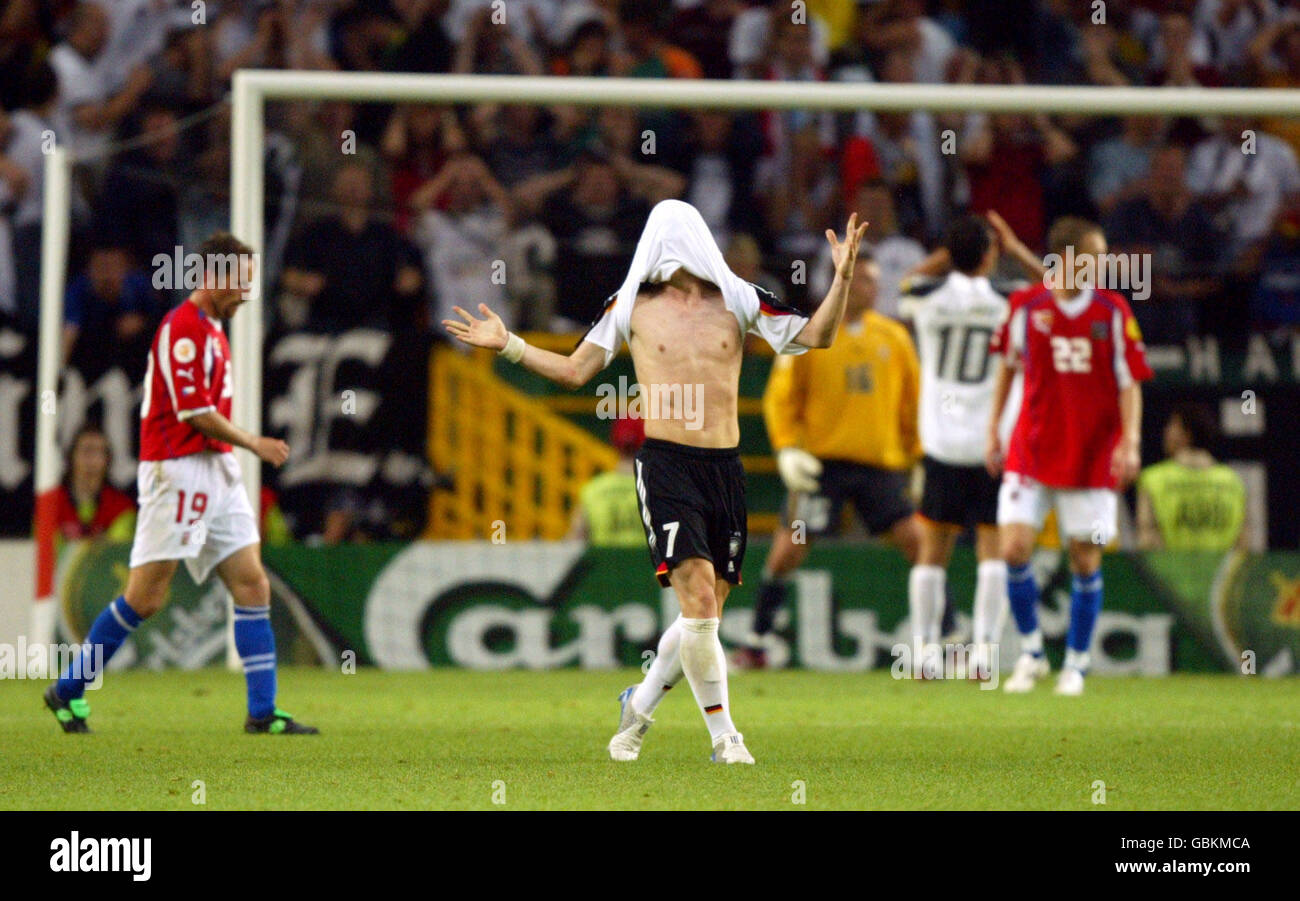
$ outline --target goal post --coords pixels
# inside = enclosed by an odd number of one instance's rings
[[[237,70],[232,81],[231,231],[260,254],[263,249],[264,170],[261,163],[266,101],[341,100],[356,102],[460,104],[489,103],[667,108],[804,109],[839,111],[1033,113],[1108,115],[1300,115],[1300,89],[1191,88],[1006,85],[891,84],[867,82],[796,82],[741,80],[615,78],[260,70]],[[236,367],[234,416],[240,426],[256,431],[261,425],[261,347],[265,285],[234,320],[232,350]],[[260,464],[245,451],[243,474],[252,502],[257,505],[260,492]]]

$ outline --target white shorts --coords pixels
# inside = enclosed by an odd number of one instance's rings
[[[239,467],[232,453],[220,454],[206,452],[164,461],[141,461],[138,467],[139,510],[130,560],[130,567],[161,560],[183,560],[196,582],[203,582],[215,566],[235,552],[260,541],[258,526],[241,479]]]
[[[1106,546],[1113,540],[1117,531],[1118,498],[1115,491],[1100,488],[1072,489],[1051,488],[1021,475],[1009,472],[1004,475],[998,498],[998,524],[1027,524],[1041,530],[1047,511],[1055,505],[1062,544],[1074,539]]]

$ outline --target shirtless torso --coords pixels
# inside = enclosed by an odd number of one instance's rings
[[[631,315],[631,338],[629,346],[642,397],[646,436],[691,446],[717,448],[738,446],[739,438],[737,411],[738,386],[744,340],[736,316],[727,309],[717,286],[679,270],[665,286],[639,293]]]

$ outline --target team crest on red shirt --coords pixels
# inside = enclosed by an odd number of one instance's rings
[[[1045,334],[1050,334],[1052,327],[1054,318],[1052,310],[1047,308],[1034,310],[1031,314],[1031,320],[1035,329]]]
[[[1091,325],[1091,336],[1094,340],[1103,341],[1109,340],[1110,336],[1110,324],[1102,320],[1096,320]]]

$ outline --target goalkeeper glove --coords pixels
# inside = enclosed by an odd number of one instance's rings
[[[789,491],[797,493],[817,493],[820,487],[818,479],[822,472],[823,465],[815,456],[801,449],[792,447],[781,449],[777,454],[778,471],[783,482]]]

